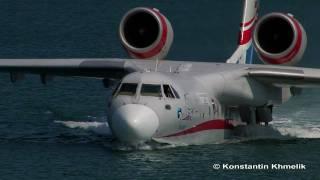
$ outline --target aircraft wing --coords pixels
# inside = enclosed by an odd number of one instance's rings
[[[248,70],[248,76],[265,83],[275,85],[273,86],[286,87],[296,87],[300,88],[315,87],[319,87],[320,85],[320,69],[319,69],[292,67],[272,66],[261,65],[259,66],[250,67],[246,70]]]
[[[143,71],[154,68],[156,62],[152,61],[125,59],[109,59],[105,58],[99,59],[87,59],[82,59],[0,59],[0,72],[8,72],[12,75],[28,73],[52,76],[56,75],[61,76],[91,77],[100,78],[120,79],[127,74],[138,71]],[[278,66],[260,65],[249,65],[227,64],[194,62],[172,61],[161,61],[159,64],[159,70],[168,71],[179,69],[180,71],[207,72],[211,72],[218,69],[230,69],[226,67],[231,67],[230,70],[241,69],[246,69],[246,76],[271,85],[282,87],[311,87],[320,86],[320,69]]]
[[[52,76],[56,75],[63,76],[81,76],[88,77],[105,78],[120,79],[125,75],[132,72],[139,71],[139,68],[129,61],[131,60],[119,59],[0,59],[0,72],[8,72],[12,75],[28,73]]]

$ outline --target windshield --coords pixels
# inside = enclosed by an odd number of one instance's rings
[[[118,95],[123,95],[134,96],[136,93],[137,88],[138,84],[130,83],[123,83],[121,86],[120,90],[119,91]]]
[[[158,97],[162,97],[161,89],[161,85],[147,84],[143,84],[141,88],[141,96],[149,96]]]

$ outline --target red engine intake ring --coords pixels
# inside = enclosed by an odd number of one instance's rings
[[[299,23],[298,24],[297,20],[290,16],[286,15],[288,17],[293,21],[295,28],[296,26],[297,32],[297,40],[295,45],[291,51],[286,55],[282,57],[276,58],[271,58],[264,55],[260,54],[261,58],[268,63],[273,64],[282,64],[289,63],[298,53],[299,52],[302,45],[302,30]]]
[[[160,53],[164,46],[165,46],[167,38],[168,30],[168,29],[165,18],[164,17],[159,11],[152,9],[154,8],[148,8],[153,12],[160,18],[161,24],[161,25],[163,29],[161,36],[161,38],[158,44],[152,49],[146,52],[142,52],[142,53],[135,52],[131,50],[128,50],[129,53],[138,58],[143,59],[147,59],[155,56]]]

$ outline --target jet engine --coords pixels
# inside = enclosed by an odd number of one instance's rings
[[[169,50],[173,40],[174,35],[173,30],[171,24],[167,18],[162,14],[157,9],[151,8],[138,7],[131,10],[126,13],[122,19],[120,24],[119,31],[121,42],[124,47],[132,58],[143,59],[163,59],[167,54]]]
[[[271,13],[264,16],[257,22],[255,30],[253,36],[253,40],[255,48],[260,58],[263,62],[267,64],[288,65],[294,65],[298,63],[301,59],[305,51],[307,43],[307,36],[305,31],[303,27],[291,14],[275,13]]]

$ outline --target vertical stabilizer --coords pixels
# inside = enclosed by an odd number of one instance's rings
[[[242,21],[240,24],[240,29],[238,43],[238,48],[234,53],[227,61],[227,63],[250,64],[252,64],[253,58],[252,59],[253,54],[252,35],[254,30],[256,19],[257,21],[258,13],[257,15],[259,4],[259,0],[242,0],[244,1],[243,10]]]

